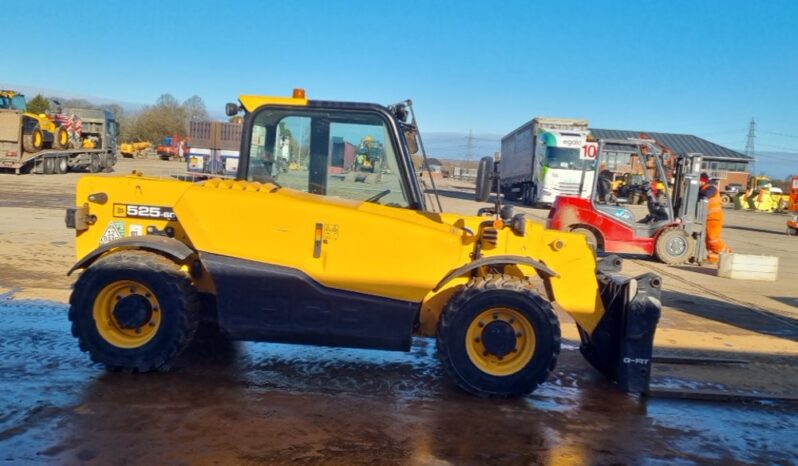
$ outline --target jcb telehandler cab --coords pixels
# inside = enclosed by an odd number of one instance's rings
[[[580,198],[569,196],[559,196],[549,212],[547,228],[583,234],[598,250],[608,253],[624,253],[654,256],[665,264],[701,263],[706,259],[705,230],[707,202],[699,199],[699,177],[702,157],[697,154],[675,157],[672,175],[665,170],[662,150],[654,141],[646,139],[599,139],[599,155],[596,167],[606,167],[610,154],[626,153],[630,155],[630,163],[637,167],[643,180],[642,190],[646,197],[645,208],[636,206],[620,197],[615,197],[609,202],[600,195],[601,176],[593,177],[594,183],[591,198]],[[673,180],[669,188],[667,182]]]
[[[213,320],[226,335],[236,339],[409,351],[412,335],[435,337],[442,364],[463,390],[483,396],[516,396],[532,391],[554,368],[560,349],[560,329],[554,305],[573,316],[582,334],[582,351],[591,363],[628,392],[643,392],[648,386],[653,336],[660,313],[658,276],[649,273],[630,280],[619,275],[619,261],[613,257],[598,264],[582,235],[549,230],[501,208],[486,216],[457,216],[429,207],[414,172],[410,151],[423,146],[409,100],[389,107],[373,104],[308,100],[299,89],[292,97],[240,96],[240,104],[228,104],[228,114],[245,113],[238,180],[211,179],[200,183],[146,177],[138,173],[120,177],[83,177],[77,185],[77,207],[67,210],[67,225],[77,230],[77,263],[70,272],[81,270],[69,303],[72,332],[93,360],[115,370],[146,372],[166,368],[189,344],[201,319]],[[355,168],[353,157],[346,155],[346,144],[355,145],[368,135],[382,145],[384,158],[371,178],[346,176]],[[287,137],[295,170],[278,170],[275,157]],[[492,182],[493,163],[484,160],[478,190],[482,194]]]

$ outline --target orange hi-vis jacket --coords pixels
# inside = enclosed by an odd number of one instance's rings
[[[721,235],[723,223],[722,201],[717,186],[707,183],[700,188],[701,195],[708,200],[708,207],[705,239],[710,261],[717,260],[717,254],[730,251],[721,239]]]
[[[706,197],[708,201],[708,207],[707,218],[715,220],[723,218],[722,203],[720,193],[716,186],[709,183],[707,183],[699,189],[705,198]]]

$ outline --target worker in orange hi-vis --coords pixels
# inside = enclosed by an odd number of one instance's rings
[[[721,239],[721,235],[723,224],[723,218],[722,203],[718,187],[712,182],[706,173],[700,174],[700,186],[699,199],[708,199],[708,208],[706,226],[706,244],[708,256],[707,261],[711,263],[718,263],[720,253],[728,252],[732,252]]]

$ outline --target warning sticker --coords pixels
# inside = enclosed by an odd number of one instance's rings
[[[112,241],[120,239],[124,237],[125,227],[124,222],[113,221],[109,223],[109,224],[100,240],[100,244],[105,244]]]
[[[134,224],[133,224],[129,226],[129,236],[142,236],[143,234],[143,229],[142,225]]]
[[[323,230],[324,240],[333,240],[338,239],[339,233],[339,226],[336,224],[324,224]]]

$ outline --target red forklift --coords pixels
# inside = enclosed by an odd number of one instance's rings
[[[798,236],[798,176],[791,178],[789,197],[789,207],[788,209],[791,216],[791,219],[787,221],[787,234],[789,235]]]
[[[598,171],[595,177],[582,176],[582,181],[592,179],[591,197],[558,196],[550,210],[547,223],[548,228],[583,233],[598,252],[621,253],[653,256],[662,262],[671,265],[690,263],[701,264],[707,257],[704,237],[707,211],[707,200],[699,200],[699,180],[702,155],[696,154],[675,157],[672,165],[673,177],[668,176],[664,167],[665,156],[673,157],[652,139],[599,139],[599,156],[596,164],[584,169]],[[646,196],[645,207],[632,205],[628,200],[613,193],[608,179],[612,174],[607,168],[610,154],[628,153],[631,163],[638,162],[643,180],[642,189]],[[666,189],[657,189],[658,184]]]

